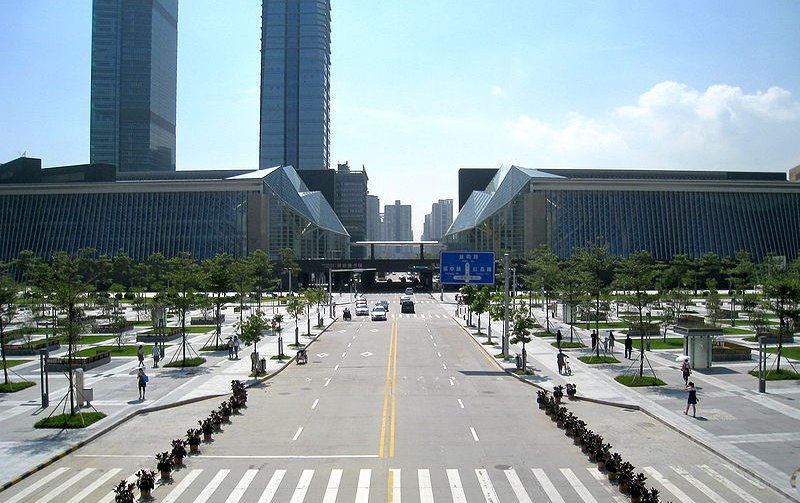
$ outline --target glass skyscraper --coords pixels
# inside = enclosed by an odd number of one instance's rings
[[[93,0],[91,78],[90,162],[116,165],[119,173],[132,172],[166,172],[175,170],[178,0]]]
[[[329,110],[330,26],[330,0],[263,0],[262,9],[260,132],[259,168],[263,169],[281,165],[290,165],[299,170],[327,169],[329,165]]]

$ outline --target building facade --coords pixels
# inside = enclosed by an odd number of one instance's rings
[[[437,241],[442,239],[452,224],[453,220],[453,199],[440,199],[437,203],[433,203],[431,213],[425,215],[424,227],[422,237],[422,241]]]
[[[382,232],[382,225],[380,209],[380,200],[378,196],[368,194],[366,201],[366,239],[369,240],[374,241],[383,239]]]
[[[169,172],[175,170],[176,128],[177,51],[178,0],[93,0],[91,64],[90,162],[115,165],[119,172]]]
[[[259,167],[263,169],[277,166],[290,165],[299,170],[329,168],[330,66],[330,0],[263,0],[262,9],[260,127]]]
[[[351,170],[346,162],[345,164],[338,164],[335,176],[335,201],[334,208],[338,217],[354,241],[361,241],[366,239],[367,210],[368,177],[365,170]]]
[[[201,179],[206,173],[196,172],[195,179],[182,177],[176,179],[54,183],[46,180],[59,178],[51,174],[42,177],[41,183],[16,183],[12,179],[0,184],[0,261],[13,260],[24,249],[46,258],[56,251],[76,252],[83,248],[94,248],[102,255],[112,256],[123,249],[135,260],[143,260],[157,251],[169,258],[188,251],[196,259],[206,259],[224,251],[238,258],[258,249],[266,251],[272,260],[278,260],[281,248],[293,248],[298,259],[349,258],[349,236],[321,193],[308,191],[291,166],[248,172],[226,178]],[[58,171],[62,168],[50,168],[41,171]]]
[[[608,243],[610,253],[621,258],[641,250],[648,250],[656,259],[668,259],[677,253],[696,258],[709,251],[727,257],[742,249],[748,250],[757,262],[771,252],[794,260],[800,250],[800,184],[788,182],[783,173],[704,172],[542,169],[538,170],[507,166],[502,167],[484,190],[473,192],[445,236],[448,249],[481,250],[500,252],[510,251],[519,258],[540,244],[546,244],[561,257],[569,257],[577,247],[582,247],[601,239]]]
[[[413,241],[412,222],[412,212],[411,205],[402,205],[400,200],[396,200],[394,205],[384,205],[384,221],[385,235],[384,239],[388,241]]]

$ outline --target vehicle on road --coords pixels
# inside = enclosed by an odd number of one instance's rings
[[[364,304],[362,305],[357,305],[355,309],[355,312],[356,316],[365,316],[369,315],[369,310],[368,305]]]
[[[406,300],[401,302],[401,313],[415,313],[414,302],[410,300]]]
[[[346,322],[347,321],[351,320],[351,313],[348,308],[345,308],[343,312],[343,318]]]
[[[381,307],[374,307],[371,312],[371,321],[387,321],[387,316],[386,311]]]
[[[381,307],[386,311],[388,312],[389,310],[389,305],[388,301],[384,300],[380,300],[375,302],[375,306],[377,307]]]
[[[413,295],[414,293],[414,291],[412,287],[407,287],[405,290],[405,294],[408,295]]]

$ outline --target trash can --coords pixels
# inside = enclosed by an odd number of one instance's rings
[[[517,354],[515,357],[516,367],[518,369],[522,369],[522,360],[521,355]]]
[[[266,370],[266,360],[265,358],[261,358],[259,361],[259,372],[264,373]]]

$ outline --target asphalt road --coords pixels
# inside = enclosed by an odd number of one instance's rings
[[[454,322],[437,303],[419,295],[416,315],[400,315],[396,296],[391,296],[390,317],[385,323],[355,316],[351,322],[338,321],[310,348],[308,365],[292,365],[262,386],[250,389],[248,408],[209,443],[203,444],[201,455],[189,457],[170,482],[160,483],[153,494],[157,501],[225,502],[444,501],[627,501],[536,406],[535,389],[500,371],[486,352]],[[171,438],[179,438],[218,403],[207,401],[138,417],[0,495],[2,501],[111,501],[109,491],[117,480],[132,476],[139,467],[154,468],[154,453],[167,449]],[[663,490],[675,489],[685,496],[674,501],[782,501],[766,489],[676,433],[635,412],[628,417],[618,409],[608,411],[608,426],[640,432],[657,451],[640,444],[635,450],[655,486]],[[680,453],[691,452],[687,461]]]

